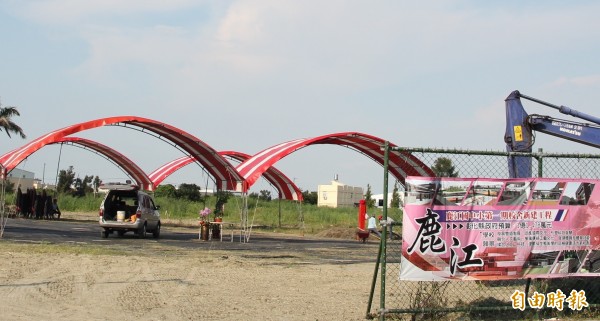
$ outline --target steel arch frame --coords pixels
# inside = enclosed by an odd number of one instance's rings
[[[147,130],[167,139],[182,149],[202,165],[214,178],[218,189],[241,191],[245,190],[244,180],[230,163],[215,150],[194,136],[182,130],[168,124],[145,118],[133,116],[116,116],[87,121],[58,129],[37,138],[25,145],[0,156],[0,163],[3,168],[3,177],[30,155],[46,145],[60,140],[69,135],[82,131],[103,126],[121,124],[142,128],[142,131]]]
[[[280,171],[274,167],[271,167],[264,172],[265,179],[280,192],[284,199],[300,201],[303,201],[302,191],[295,185],[293,181]],[[182,168],[193,162],[193,158],[188,156],[184,156],[163,165],[148,175],[154,186],[159,186],[166,178]],[[242,162],[252,156],[241,152],[233,151],[222,151],[218,153],[222,156],[229,157],[238,161]]]
[[[313,145],[320,144],[332,144],[347,147],[360,153],[370,158],[382,166],[384,165],[384,153],[382,146],[386,143],[383,139],[370,135],[358,132],[343,132],[319,136],[311,138],[298,139],[278,144],[270,147],[254,155],[235,167],[245,180],[245,184],[249,187],[253,185],[263,173],[281,159],[295,152],[300,149]],[[389,170],[392,174],[400,183],[404,185],[406,176],[435,176],[435,173],[426,165],[417,158],[409,153],[400,151],[391,151],[389,157]],[[390,143],[391,148],[397,146]]]

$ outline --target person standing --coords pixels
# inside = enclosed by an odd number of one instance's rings
[[[45,206],[44,213],[45,219],[52,219],[53,217],[53,213],[52,196],[47,194],[44,202]]]
[[[377,223],[376,218],[372,215],[370,215],[368,221],[368,225],[367,227],[369,232],[374,234],[381,238],[381,234],[378,230],[377,227]]]
[[[389,233],[388,237],[390,240],[394,238],[393,227],[393,223],[395,222],[389,215],[387,218],[386,225],[388,228],[388,233]]]
[[[387,237],[390,239],[393,239],[393,227],[392,225],[394,221],[390,216],[387,216],[387,220],[384,221],[383,217],[381,214],[378,218],[379,221],[381,225],[385,228],[387,228],[388,233]]]
[[[45,191],[41,191],[43,192],[40,194],[36,194],[35,209],[35,215],[36,219],[42,219],[44,218],[45,206],[45,195],[46,197]]]

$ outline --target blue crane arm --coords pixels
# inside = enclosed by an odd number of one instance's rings
[[[533,136],[531,128],[527,121],[529,115],[525,111],[519,98],[521,94],[517,91],[513,91],[505,100],[506,110],[506,129],[504,138],[508,152],[531,152],[533,144]],[[521,156],[509,156],[508,161],[509,175],[511,178],[526,177],[531,177],[532,168],[531,157]]]
[[[504,139],[507,146],[507,152],[531,152],[533,143],[533,139],[531,129],[528,125],[528,115],[523,106],[520,99],[520,94],[518,91],[514,91],[505,99],[506,109],[506,129]]]
[[[572,141],[600,148],[600,127],[592,124],[576,122],[552,118],[548,116],[534,115],[528,115],[524,109],[520,99],[521,98],[527,99],[558,110],[559,112],[589,121],[600,126],[600,118],[595,117],[578,111],[565,106],[557,106],[522,94],[518,91],[514,91],[505,99],[506,113],[506,129],[504,138],[508,152],[531,152],[534,141],[533,130]],[[523,156],[508,156],[509,173],[510,177],[531,177],[531,157]]]
[[[520,97],[532,101],[536,102],[549,107],[553,108],[557,110],[561,113],[582,119],[592,122],[596,124],[600,125],[600,118],[593,116],[587,114],[568,107],[563,105],[559,106],[525,95],[521,94],[517,91],[516,91]]]
[[[578,123],[550,117],[537,115],[530,115],[528,120],[533,130],[583,144],[598,148],[600,148],[600,127],[590,124]]]

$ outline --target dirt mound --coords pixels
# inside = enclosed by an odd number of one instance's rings
[[[320,232],[315,235],[318,237],[328,238],[347,239],[355,239],[356,237],[356,228],[344,228],[334,227],[336,228],[331,228]]]

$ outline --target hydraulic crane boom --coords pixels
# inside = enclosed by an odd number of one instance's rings
[[[518,91],[513,91],[506,99],[506,115],[507,125],[504,139],[507,146],[507,151],[512,152],[531,152],[535,139],[532,131],[537,131],[565,139],[595,147],[600,148],[600,118],[595,117],[578,111],[565,106],[557,106],[522,94]],[[594,124],[577,122],[553,118],[548,116],[534,114],[530,115],[525,111],[521,102],[520,97],[555,109],[564,114],[569,115],[592,122]],[[524,156],[509,156],[509,172],[511,177],[531,177],[531,158]]]

